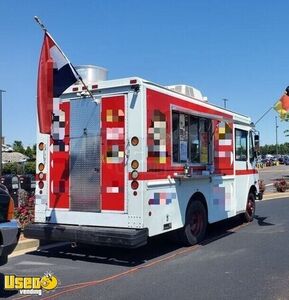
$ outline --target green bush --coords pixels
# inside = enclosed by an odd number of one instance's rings
[[[34,211],[35,197],[34,195],[30,195],[26,192],[22,190],[19,194],[19,206],[15,211],[15,218],[18,219],[22,229],[27,225],[32,222],[34,221]]]
[[[280,180],[276,180],[274,183],[275,189],[276,187],[277,192],[285,192],[287,188],[288,188],[287,183],[284,179],[278,179]]]
[[[26,162],[24,165],[24,170],[25,174],[35,174],[36,170],[36,162],[34,161],[28,161],[30,162]]]
[[[15,163],[7,163],[3,165],[3,169],[2,171],[3,175],[10,174],[16,174],[20,175],[27,174],[32,174],[34,175],[36,171],[36,162],[34,161],[28,161],[23,164]]]
[[[2,172],[4,175],[9,174],[17,174],[18,168],[18,163],[7,163],[3,165],[3,169]]]

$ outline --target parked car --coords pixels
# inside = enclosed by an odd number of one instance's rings
[[[279,160],[278,159],[274,157],[274,158],[271,159],[271,165],[273,166],[277,166],[279,164]]]
[[[271,159],[262,159],[262,163],[267,167],[272,165],[272,163]]]
[[[20,231],[19,227],[15,219],[13,219],[14,215],[14,202],[12,198],[11,198],[7,189],[4,185],[0,184],[0,265],[7,263],[8,255],[11,254],[17,245],[19,239]]]
[[[284,159],[284,163],[285,165],[289,165],[289,157],[285,157]]]
[[[285,158],[282,156],[278,158],[279,164],[284,164],[284,162]]]

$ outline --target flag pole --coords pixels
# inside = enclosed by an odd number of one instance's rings
[[[44,32],[46,34],[51,38],[55,45],[65,58],[76,74],[79,80],[82,84],[92,99],[98,103],[98,102],[95,98],[91,91],[90,91],[88,87],[85,83],[80,75],[67,57],[62,50],[55,41],[49,33],[47,29],[43,23],[38,16],[34,16],[34,18],[35,20]]]
[[[255,125],[265,117],[271,110],[272,108],[273,110],[273,106],[270,106],[272,107],[268,107],[270,108],[263,113],[263,115],[253,124]]]
[[[47,31],[46,27],[44,25],[38,16],[34,16],[35,21],[38,23],[42,30],[46,33]]]

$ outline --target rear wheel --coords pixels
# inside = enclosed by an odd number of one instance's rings
[[[203,240],[206,234],[207,226],[207,213],[205,208],[202,202],[197,200],[196,201],[192,201],[188,208],[186,216],[186,221],[185,225],[182,229],[182,241],[187,245],[194,245],[198,243]]]
[[[254,218],[255,212],[255,195],[253,193],[249,193],[247,201],[246,210],[244,214],[244,218],[245,222],[252,222]]]

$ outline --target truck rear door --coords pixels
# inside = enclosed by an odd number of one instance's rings
[[[126,136],[125,129],[126,94],[101,97],[100,105],[91,99],[73,99],[68,102],[60,103],[60,112],[56,123],[55,121],[53,127],[59,126],[59,129],[54,129],[54,136],[57,139],[52,141],[53,150],[51,156],[51,173],[50,196],[49,207],[53,209],[62,208],[72,211],[97,212],[112,211],[124,212],[126,210],[125,197],[125,167],[125,140]],[[58,141],[57,130],[64,130],[65,134],[62,133],[63,139]]]

